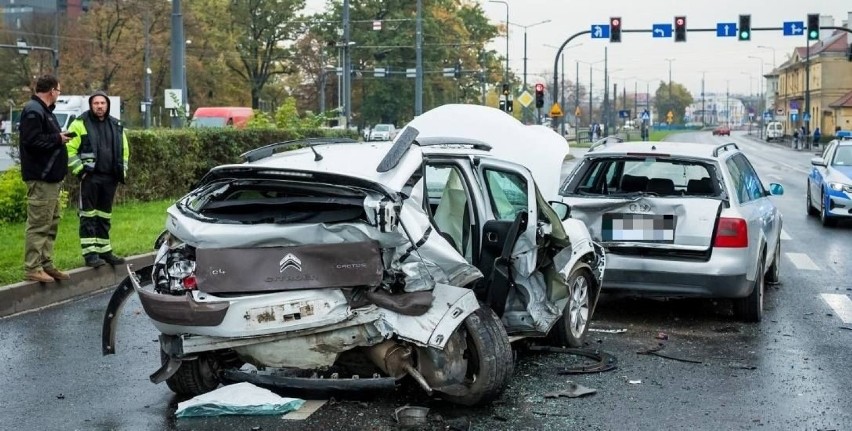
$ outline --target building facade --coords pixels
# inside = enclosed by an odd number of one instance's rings
[[[848,95],[852,90],[852,61],[848,61],[849,45],[852,40],[846,31],[833,31],[827,38],[805,47],[797,47],[788,60],[771,73],[766,75],[768,87],[777,74],[777,89],[773,105],[776,119],[783,122],[788,132],[807,125],[810,133],[818,126],[824,135],[832,134],[837,126],[845,129],[852,126],[852,120],[849,116],[851,109]]]

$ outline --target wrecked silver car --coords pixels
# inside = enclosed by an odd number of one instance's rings
[[[510,337],[550,337],[562,345],[580,346],[597,299],[604,270],[604,255],[579,220],[560,219],[538,190],[531,170],[490,153],[490,143],[467,138],[422,136],[410,125],[390,144],[321,139],[274,144],[243,154],[247,163],[214,167],[195,189],[167,210],[166,232],[159,240],[153,266],[131,271],[112,297],[104,320],[103,354],[115,353],[116,315],[128,296],[136,291],[147,314],[160,333],[162,365],[150,378],[156,383],[165,381],[174,392],[190,396],[211,391],[221,383],[240,381],[308,389],[324,383],[361,388],[391,386],[409,374],[423,389],[454,403],[470,405],[491,401],[501,393],[513,371]],[[336,379],[295,379],[286,370],[334,371]],[[263,371],[284,370],[269,374],[241,372],[244,363]],[[500,112],[499,122],[511,120]]]

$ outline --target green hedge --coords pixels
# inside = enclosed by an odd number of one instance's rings
[[[186,129],[127,130],[127,135],[131,153],[126,185],[118,188],[116,203],[131,201],[150,201],[176,198],[185,194],[209,169],[222,164],[242,162],[239,155],[247,151],[272,143],[310,137],[344,137],[357,138],[357,133],[326,129],[288,130],[271,128],[263,129]],[[26,187],[21,179],[19,165],[0,174],[0,222],[13,222],[26,220]],[[68,198],[63,203],[76,202],[79,191],[79,181],[69,174],[64,183]]]

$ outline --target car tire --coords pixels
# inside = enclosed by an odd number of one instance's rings
[[[563,310],[562,316],[557,321],[551,330],[551,340],[561,346],[576,348],[582,347],[584,343],[593,312],[594,296],[594,279],[588,267],[579,267],[574,270],[568,280],[568,301]]]
[[[755,323],[761,321],[763,316],[763,307],[765,288],[765,258],[762,257],[758,264],[756,275],[752,291],[749,295],[743,298],[736,299],[734,303],[734,312],[736,317],[742,321]]]
[[[766,272],[765,277],[766,283],[775,285],[780,283],[780,270],[781,248],[781,243],[780,238],[778,238],[775,250],[773,262],[772,264]]]
[[[463,355],[467,360],[467,367],[465,382],[455,388],[451,391],[442,393],[436,388],[442,398],[453,403],[468,406],[486,403],[494,400],[501,394],[512,375],[514,370],[514,358],[512,348],[502,322],[490,308],[481,305],[480,308],[466,318],[463,324],[457,331],[461,330],[465,337],[466,350]]]
[[[182,396],[197,396],[211,391],[217,388],[220,383],[216,371],[218,367],[214,360],[208,355],[201,354],[198,359],[183,361],[177,371],[170,377],[166,381],[168,387],[175,393]],[[164,365],[168,360],[168,355],[161,350],[161,360]]]
[[[819,214],[819,210],[812,205],[812,198],[810,188],[810,180],[807,180],[806,193],[807,214],[810,216],[815,216]]]
[[[821,223],[825,227],[831,227],[835,225],[835,219],[827,215],[826,209],[825,205],[826,197],[824,189],[821,194],[820,201],[820,205],[819,214]]]

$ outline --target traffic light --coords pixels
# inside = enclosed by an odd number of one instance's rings
[[[454,70],[454,76],[457,80],[458,79],[461,77],[461,61],[457,62],[455,67]]]
[[[619,43],[621,42],[621,26],[622,22],[620,17],[610,17],[610,42],[614,42]]]
[[[819,35],[820,31],[819,14],[807,14],[807,40],[812,41],[817,41],[820,39]]]
[[[686,16],[676,16],[674,22],[674,32],[675,42],[686,42]]]
[[[750,41],[751,37],[751,26],[750,15],[739,15],[738,40],[743,41]]]
[[[535,86],[535,104],[536,108],[542,108],[544,104],[544,85],[538,82]]]

